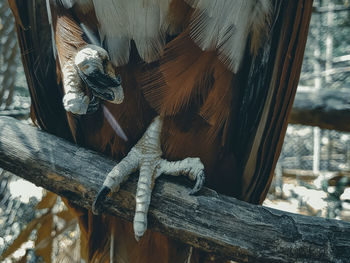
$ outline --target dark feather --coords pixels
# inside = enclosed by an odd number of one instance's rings
[[[67,121],[66,114],[62,104],[62,87],[57,83],[56,66],[56,62],[54,58],[51,42],[51,30],[47,18],[45,1],[41,1],[35,0],[31,1],[21,0],[10,0],[9,2],[12,10],[15,15],[17,32],[21,50],[23,63],[30,93],[32,102],[31,111],[31,115],[34,122],[43,129],[49,132],[64,138],[71,139],[72,137]]]

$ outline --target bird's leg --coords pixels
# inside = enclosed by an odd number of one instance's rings
[[[78,51],[73,60],[68,61],[63,68],[63,81],[65,92],[63,99],[64,108],[68,111],[80,115],[95,112],[99,107],[99,99],[107,100],[107,101],[118,104],[122,103],[124,96],[120,76],[116,76],[114,69],[108,55],[107,51],[100,47],[95,45],[87,45],[79,51]],[[92,98],[91,100],[83,91],[83,82],[92,90]]]
[[[147,228],[147,214],[150,202],[151,195],[155,180],[162,174],[167,174],[176,176],[181,175],[188,176],[191,180],[196,181],[195,186],[189,194],[194,194],[200,190],[204,183],[204,167],[199,158],[187,158],[180,161],[171,162],[161,158],[162,155],[160,139],[162,124],[162,119],[158,116],[153,121],[143,136],[131,150],[126,157],[119,162],[107,176],[102,187],[94,201],[92,209],[95,214],[102,212],[102,204],[109,193],[117,191],[121,182],[125,180],[130,174],[138,169],[140,173],[136,193],[136,206],[134,220],[134,229],[135,237],[138,241],[142,237]]]

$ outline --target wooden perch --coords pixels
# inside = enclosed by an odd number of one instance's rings
[[[346,6],[338,5],[340,6],[335,6],[330,8],[328,7],[313,7],[313,8],[312,12],[314,13],[318,13],[320,14],[330,12],[337,12],[350,11],[350,8]]]
[[[175,182],[173,178],[167,177],[161,177],[156,184],[152,197],[149,215],[149,227],[198,248],[218,254],[223,257],[243,262],[288,262],[292,261],[305,262],[348,262],[350,255],[350,223],[315,217],[311,217],[284,212],[243,202],[230,197],[224,196],[206,188],[197,196],[189,196],[190,183],[185,181]],[[92,202],[106,175],[114,166],[115,162],[97,153],[77,146],[8,117],[0,117],[0,166],[32,182],[58,194],[83,207],[90,208]],[[107,201],[105,207],[108,213],[131,221],[134,213],[136,181],[135,175],[121,187],[120,191]]]
[[[314,92],[310,92],[298,91],[295,98],[292,111],[289,118],[289,122],[293,124],[300,124],[312,126],[317,126],[326,129],[331,129],[350,132],[350,92],[346,89],[339,90],[321,89],[320,91]]]
[[[20,110],[1,110],[0,112],[0,116],[5,116],[12,117],[18,119],[28,119],[30,116],[30,110],[28,109],[22,109]]]

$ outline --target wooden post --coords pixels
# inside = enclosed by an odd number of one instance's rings
[[[314,62],[314,71],[316,78],[315,76],[314,85],[314,91],[316,94],[320,90],[322,86],[321,67],[319,60],[320,56],[321,58],[321,53],[320,40],[316,38],[316,42],[314,54],[315,59]],[[321,141],[320,136],[321,136],[321,132],[319,127],[314,127],[313,130],[314,145],[313,150],[313,173],[315,174],[319,174],[320,166],[320,145]],[[318,21],[317,33],[316,36],[319,36],[321,32],[321,28],[322,24],[321,14],[319,14]],[[318,1],[319,4],[322,1]]]

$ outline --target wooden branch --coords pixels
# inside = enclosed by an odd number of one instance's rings
[[[320,14],[330,12],[337,12],[350,11],[350,7],[339,5],[340,6],[336,6],[332,8],[326,7],[313,7],[313,8],[312,12],[314,13],[318,13]]]
[[[289,122],[293,124],[300,124],[312,126],[317,126],[321,128],[350,132],[350,92],[345,89],[340,90],[322,89],[320,91],[314,92],[297,92],[292,111],[289,118]]]
[[[282,174],[284,178],[291,178],[300,180],[308,182],[311,182],[315,180],[319,175],[320,174],[316,174],[311,170],[291,169],[282,169]],[[348,177],[348,182],[345,186],[350,187],[350,173],[346,171],[336,171],[332,172],[328,171],[325,179],[327,179],[329,187],[330,186],[335,186],[338,181],[344,177]]]
[[[350,257],[350,223],[315,217],[310,217],[288,213],[260,206],[252,205],[220,194],[206,188],[197,196],[189,196],[190,183],[185,181],[175,182],[173,178],[163,176],[157,181],[152,198],[149,215],[149,227],[193,246],[209,252],[216,253],[225,258],[236,260],[242,262],[288,262],[292,261],[305,262],[346,262]],[[78,147],[64,140],[42,132],[36,128],[7,117],[0,117],[0,166],[32,182],[58,194],[83,207],[90,208],[93,199],[105,176],[114,166],[115,162],[95,152]],[[132,177],[129,181],[124,184],[119,192],[106,202],[105,207],[109,213],[131,221],[134,213],[136,181],[136,177]]]
[[[30,110],[28,109],[22,109],[20,110],[1,110],[0,112],[0,116],[4,116],[11,117],[18,119],[28,119],[30,116]]]
[[[301,81],[310,80],[315,78],[318,77],[318,78],[327,76],[337,74],[346,73],[350,72],[350,67],[346,66],[347,67],[338,67],[329,69],[316,74],[316,73],[303,74],[300,79]]]

